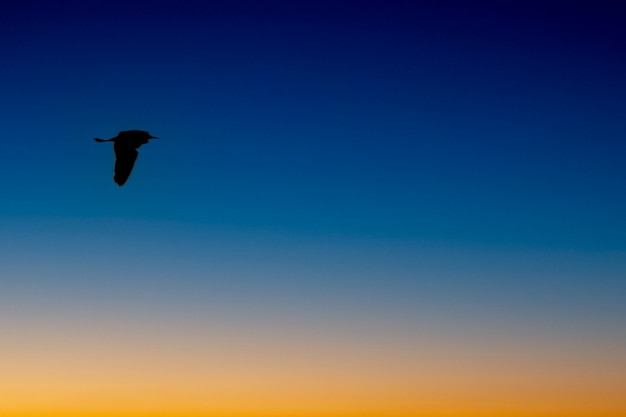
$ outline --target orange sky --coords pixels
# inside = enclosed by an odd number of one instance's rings
[[[524,339],[499,328],[464,334],[461,328],[434,331],[435,327],[385,329],[382,323],[363,326],[345,324],[298,327],[289,324],[266,326],[263,321],[183,327],[180,322],[128,321],[124,324],[104,321],[95,322],[67,319],[46,321],[19,326],[14,323],[0,347],[0,415],[8,417],[44,416],[212,416],[245,417],[280,416],[513,416],[626,416],[626,361],[622,352],[610,350],[611,344],[597,340],[572,340],[544,334]]]

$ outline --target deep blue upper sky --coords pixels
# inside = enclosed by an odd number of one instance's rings
[[[4,3],[2,13],[2,119],[7,148],[4,154],[6,214],[95,215],[116,210],[102,193],[122,193],[137,200],[134,207],[150,217],[181,218],[259,227],[339,233],[513,243],[624,248],[624,106],[625,96],[622,14],[616,7],[560,5],[428,4],[409,2],[331,2],[251,4],[244,2],[157,2],[123,5],[110,2]],[[146,129],[165,139],[145,149],[127,189],[115,190],[108,181],[110,152],[90,142],[92,136],[109,137],[130,128]]]
[[[615,3],[574,4],[570,2],[237,2],[3,2],[0,11],[0,72],[2,136],[6,139],[2,160],[5,202],[0,210],[1,222],[19,218],[128,218],[186,222],[288,234],[404,239],[416,241],[591,250],[621,250],[626,247],[624,112],[626,97],[623,9]],[[91,141],[92,136],[111,137],[125,129],[145,129],[162,139],[142,148],[135,172],[122,190],[111,182],[112,151]]]

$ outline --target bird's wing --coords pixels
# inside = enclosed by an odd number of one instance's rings
[[[120,142],[116,142],[114,146],[115,156],[116,156],[114,172],[114,180],[117,185],[122,186],[127,180],[132,170],[138,154],[136,150]]]

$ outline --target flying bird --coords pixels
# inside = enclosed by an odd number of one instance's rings
[[[115,161],[114,174],[114,182],[120,187],[125,184],[132,170],[138,155],[137,149],[142,145],[148,143],[150,139],[159,139],[151,135],[147,131],[135,130],[129,130],[127,131],[121,131],[117,136],[107,140],[94,138],[95,142],[114,142]]]

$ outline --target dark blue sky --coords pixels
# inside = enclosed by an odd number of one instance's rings
[[[625,97],[622,9],[609,5],[582,6],[566,4],[427,2],[232,2],[162,2],[119,4],[114,2],[2,3],[2,118],[9,149],[4,162],[8,201],[3,210],[8,215],[96,216],[107,215],[195,221],[298,233],[329,234],[575,248],[597,250],[625,248],[625,225],[623,113]],[[90,142],[92,136],[112,137],[121,129],[146,129],[165,140],[146,147],[127,190],[109,187],[110,152]],[[114,206],[119,194],[136,203]]]

